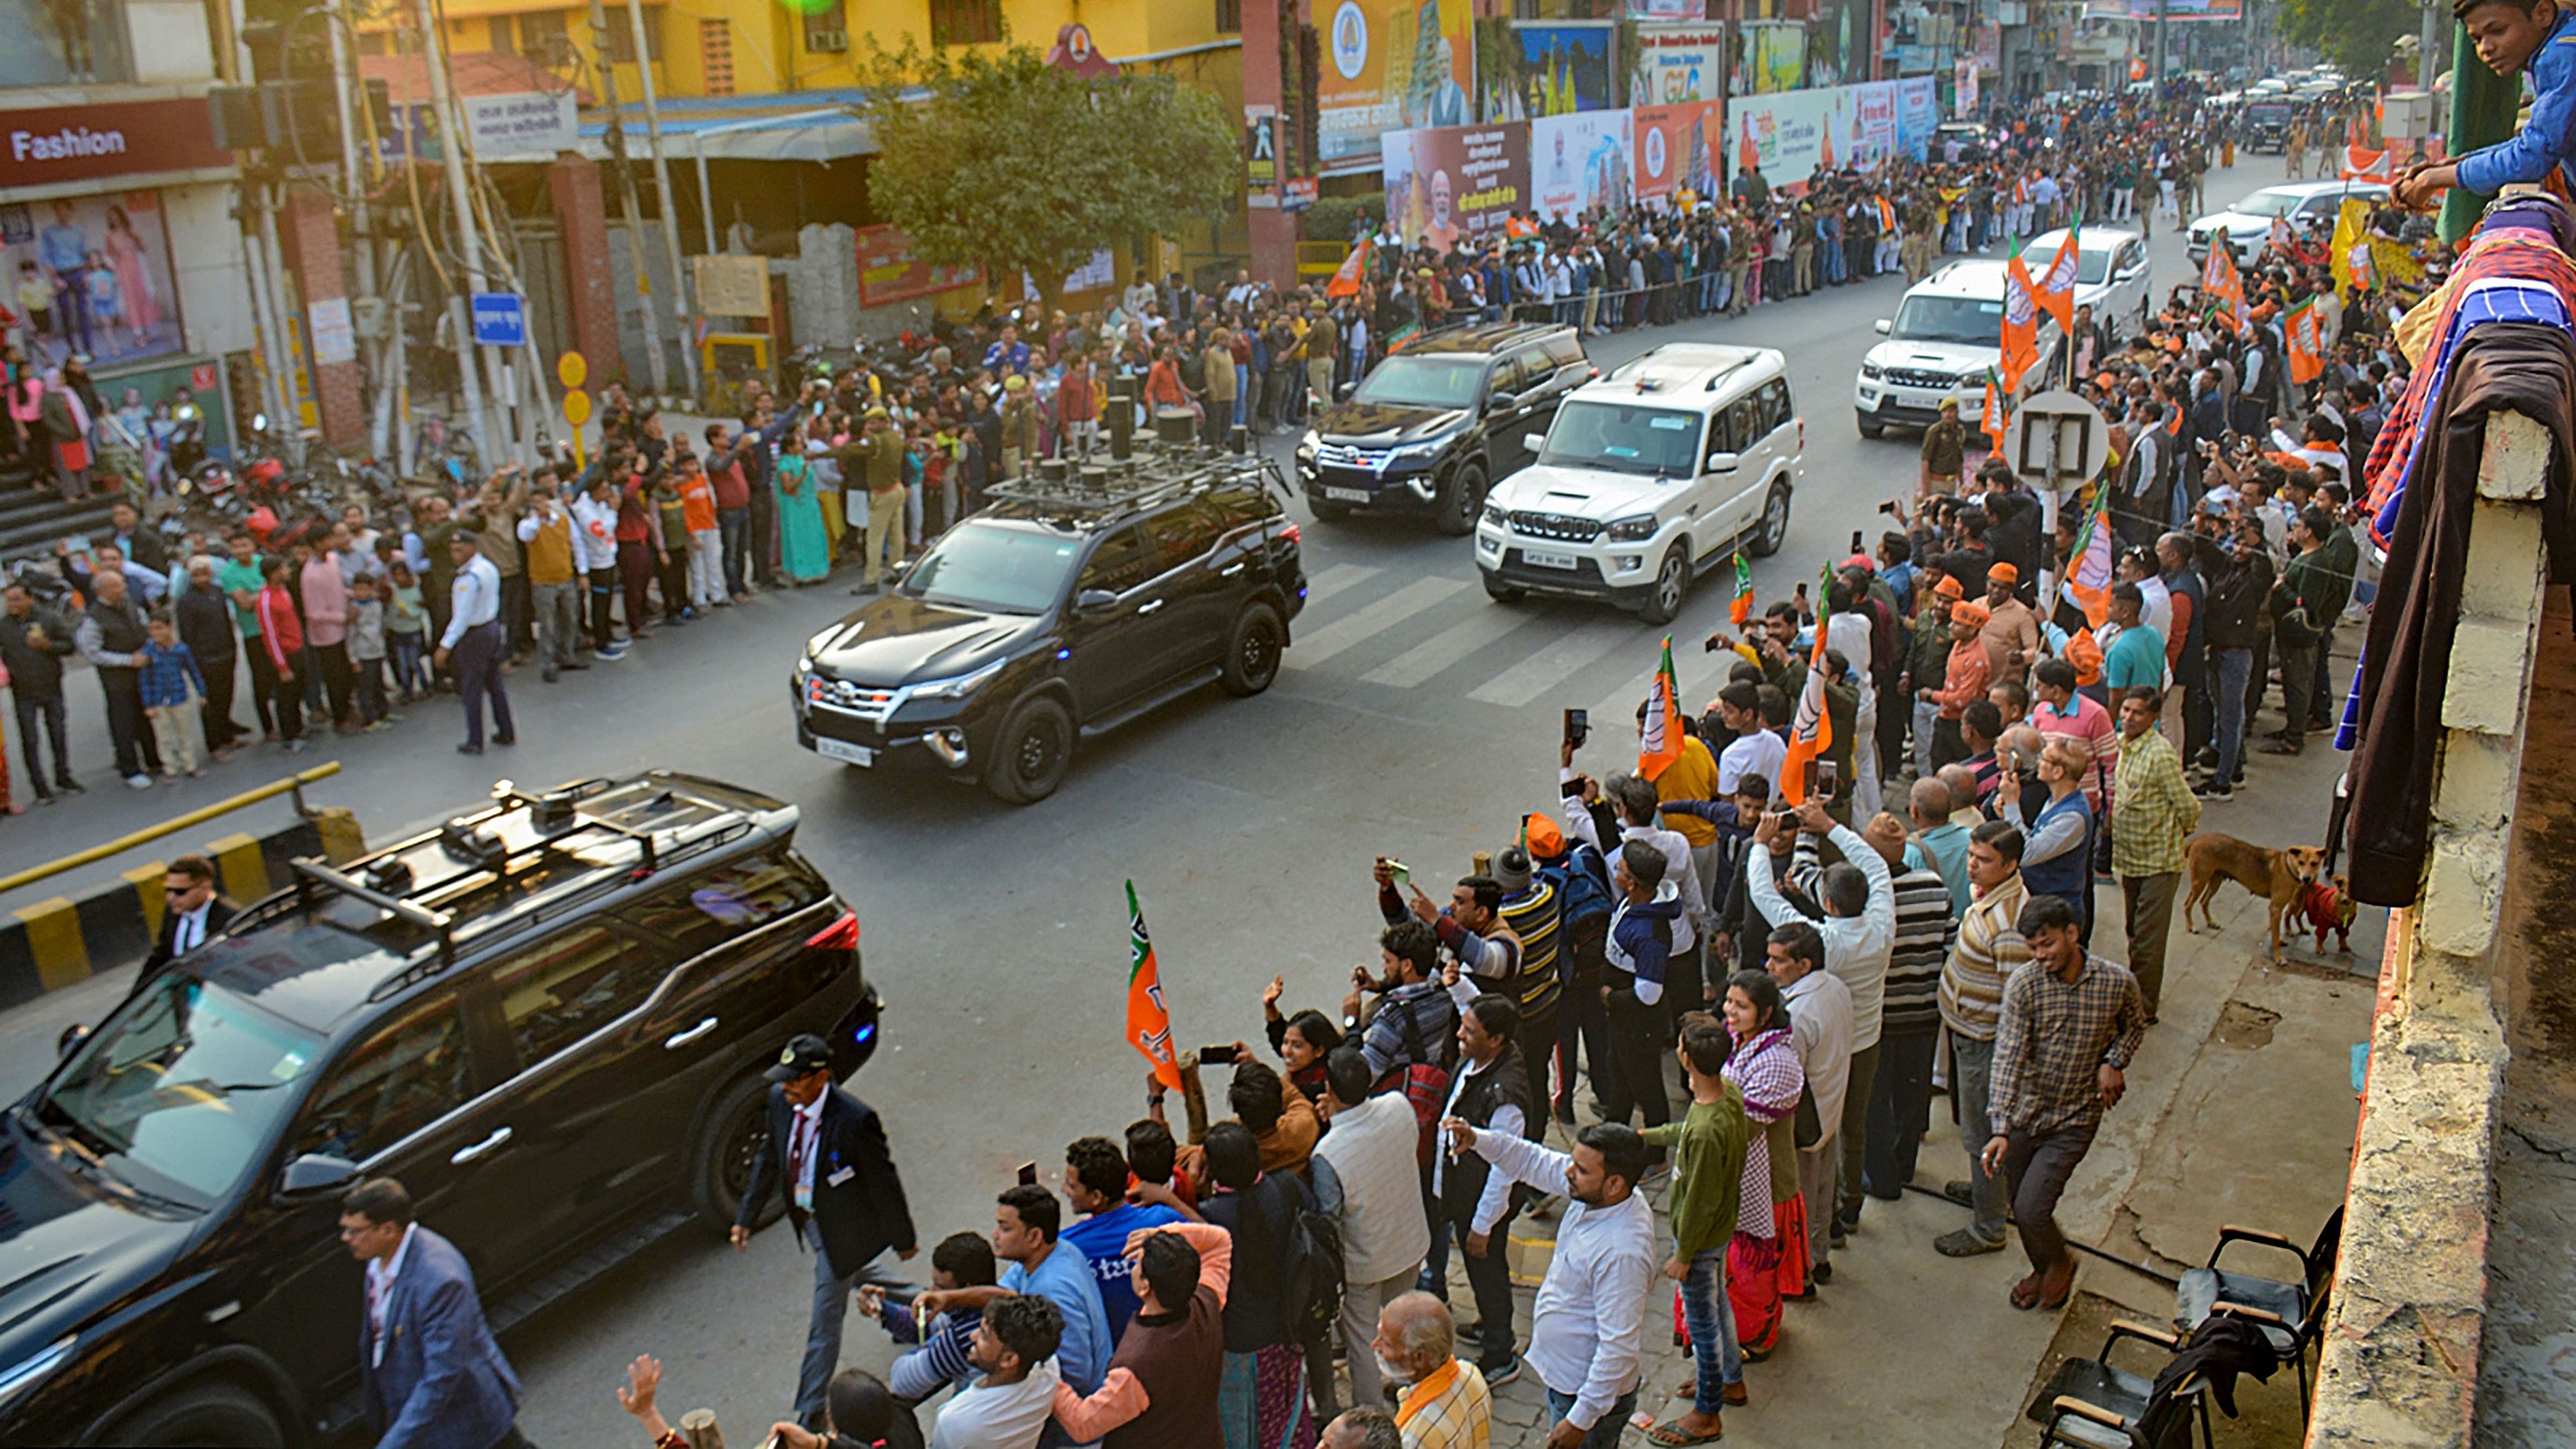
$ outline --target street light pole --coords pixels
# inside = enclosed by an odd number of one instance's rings
[[[649,150],[652,157],[660,203],[660,221],[671,269],[671,308],[693,406],[701,395],[700,369],[689,322],[688,287],[675,210],[675,202],[658,116],[658,106],[641,0],[628,0],[627,7],[634,54],[638,66]]]
[[[460,259],[470,292],[487,288],[466,166],[466,140],[461,113],[453,103],[440,30],[441,23],[433,0],[418,0],[425,69],[445,146],[442,166],[458,235]],[[451,295],[448,301],[452,342],[458,363],[460,388],[471,425],[470,437],[480,469],[488,472],[503,455],[496,436],[487,430],[487,418],[473,335],[470,305],[466,297]],[[498,378],[497,360],[486,357],[494,378]]]
[[[657,397],[669,395],[669,365],[661,346],[650,272],[642,238],[642,225],[631,161],[628,157],[614,71],[615,61],[604,52],[608,21],[602,0],[590,0],[589,14],[607,118],[606,136],[620,196],[631,267],[642,299],[641,320],[653,389]],[[649,63],[644,54],[638,53],[639,68]]]

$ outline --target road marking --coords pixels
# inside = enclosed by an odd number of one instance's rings
[[[1602,620],[1581,624],[1469,693],[1470,698],[1507,707],[1525,706],[1553,689],[1580,668],[1599,659],[1612,647],[1634,636],[1637,631],[1633,621]]]
[[[1312,669],[1342,652],[1438,604],[1471,586],[1466,581],[1434,576],[1418,580],[1298,639],[1286,663],[1289,668]]]
[[[1308,579],[1307,604],[1310,606],[1376,576],[1381,570],[1374,567],[1346,563],[1331,566]]]
[[[1435,635],[1363,676],[1363,682],[1400,687],[1416,685],[1463,660],[1466,656],[1520,628],[1529,619],[1514,610],[1487,606],[1477,608],[1468,619]]]

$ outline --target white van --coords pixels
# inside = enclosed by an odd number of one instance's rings
[[[1774,349],[1675,342],[1659,346],[1567,395],[1546,435],[1524,439],[1537,461],[1492,486],[1476,530],[1477,561],[1488,595],[1506,603],[1536,593],[1605,599],[1659,625],[1676,617],[1694,580],[1730,557],[1739,543],[1754,556],[1768,556],[1785,541],[1793,495],[1803,475],[1804,423],[1795,411],[1782,353]]]

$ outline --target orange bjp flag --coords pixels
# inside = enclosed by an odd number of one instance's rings
[[[1641,737],[1638,775],[1649,781],[1654,780],[1685,753],[1686,737],[1682,727],[1675,668],[1673,661],[1670,636],[1663,637],[1661,663],[1653,681]]]
[[[2000,343],[2002,386],[2007,394],[2017,393],[2025,372],[2038,364],[2037,327],[2038,304],[2035,285],[2022,254],[2019,239],[2013,239],[2008,260]]]
[[[1352,249],[1326,284],[1325,295],[1332,298],[1357,296],[1362,276],[1372,249],[1372,238],[1363,237]]]
[[[1131,966],[1126,1018],[1126,1037],[1151,1063],[1155,1077],[1168,1089],[1181,1086],[1168,1013],[1159,981],[1158,968],[1133,882],[1125,883],[1130,910]]]
[[[1791,805],[1804,803],[1807,766],[1826,755],[1833,743],[1832,723],[1826,707],[1824,687],[1833,579],[1830,567],[1825,571],[1818,597],[1825,601],[1825,610],[1817,619],[1813,649],[1797,708],[1780,777],[1782,794]]]

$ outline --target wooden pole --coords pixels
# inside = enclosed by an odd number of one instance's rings
[[[710,1409],[700,1408],[689,1411],[681,1417],[679,1428],[688,1440],[692,1449],[725,1449],[725,1441],[714,1412]]]

